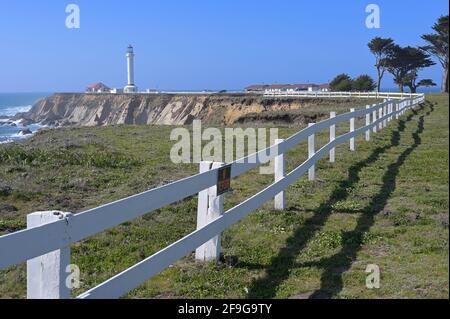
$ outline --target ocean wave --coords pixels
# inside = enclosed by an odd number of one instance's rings
[[[0,140],[0,145],[3,144],[7,144],[15,142],[15,140],[11,139],[7,139],[3,140]]]
[[[14,116],[18,113],[22,113],[30,111],[30,110],[32,107],[32,105],[29,105],[25,106],[14,106],[4,107],[0,108],[0,116]]]
[[[5,135],[0,135],[0,144],[6,144],[20,141],[25,140],[34,136],[38,131],[33,131],[32,134],[24,134],[21,132],[17,132],[13,134]]]
[[[8,123],[7,126],[9,123],[14,124],[17,126],[21,126],[23,121],[23,119],[16,120],[8,119],[10,118],[6,118],[4,119],[0,119],[0,124],[6,125],[4,124],[7,123]]]
[[[32,124],[25,126],[20,125],[20,121],[15,121],[19,123],[16,127],[6,126],[0,126],[0,144],[4,144],[21,141],[29,138],[34,136],[38,132],[42,129],[50,127],[39,123]],[[32,134],[23,134],[22,130],[27,130],[31,130]]]

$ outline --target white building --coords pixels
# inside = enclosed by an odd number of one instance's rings
[[[88,86],[86,90],[86,93],[109,93],[111,89],[107,86],[104,84],[100,82],[96,83],[95,83]]]
[[[315,84],[273,84],[271,85],[253,85],[246,88],[246,92],[255,92],[276,93],[280,93],[282,92],[289,93],[306,91],[309,92],[325,92],[329,91],[329,84],[319,84],[321,85]]]
[[[127,67],[128,83],[126,87],[125,85],[124,92],[127,93],[134,93],[138,92],[138,89],[134,81],[134,50],[133,48],[130,44],[127,50],[127,56],[126,54],[127,60]]]
[[[110,93],[115,94],[120,94],[124,92],[124,90],[120,88],[114,88],[110,90]]]

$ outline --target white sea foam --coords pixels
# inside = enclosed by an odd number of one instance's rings
[[[12,139],[7,139],[3,141],[0,141],[0,146],[2,144],[6,144],[14,142],[14,140]]]
[[[28,105],[26,106],[12,106],[4,108],[0,108],[0,116],[13,116],[17,114],[18,113],[22,113],[30,111],[30,110],[32,107],[32,105]]]

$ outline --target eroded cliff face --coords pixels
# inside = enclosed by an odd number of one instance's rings
[[[164,125],[182,125],[191,124],[194,119],[199,119],[209,124],[233,124],[241,117],[251,113],[259,113],[271,111],[288,111],[297,110],[313,102],[300,99],[283,99],[265,98],[261,96],[241,94],[225,94],[209,95],[205,94],[191,95],[163,94],[55,94],[37,101],[29,112],[19,116],[30,122],[42,123],[46,125],[61,126],[98,126],[118,124],[130,124],[143,125],[147,124]]]

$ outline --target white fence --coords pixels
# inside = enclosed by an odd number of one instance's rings
[[[320,91],[314,92],[303,91],[283,92],[270,92],[266,91],[264,94],[265,97],[278,97],[282,98],[287,97],[306,97],[329,98],[333,97],[336,98],[343,98],[347,97],[358,98],[364,98],[387,99],[401,99],[410,98],[408,99],[421,98],[422,94],[405,93],[387,92],[324,92]]]
[[[198,229],[190,234],[139,263],[77,297],[81,299],[104,298],[119,298],[182,258],[196,250],[196,259],[204,261],[218,259],[220,252],[220,233],[275,197],[275,209],[284,209],[284,192],[288,186],[294,183],[308,171],[309,179],[315,179],[315,163],[329,154],[331,163],[335,161],[335,149],[337,145],[349,141],[351,150],[356,150],[355,138],[362,133],[369,142],[372,133],[384,128],[392,120],[402,115],[408,110],[424,102],[425,95],[418,95],[408,99],[392,100],[336,116],[333,111],[329,119],[313,124],[285,140],[278,140],[275,145],[231,164],[231,175],[233,179],[270,160],[275,160],[275,182],[257,194],[226,212],[223,212],[223,196],[217,196],[218,171],[223,163],[201,163],[201,173],[159,188],[155,189],[75,215],[52,212],[35,213],[28,216],[28,229],[0,237],[0,270],[27,261],[27,295],[29,299],[42,298],[70,298],[70,290],[66,284],[67,273],[70,262],[70,245],[113,227],[194,195],[199,194],[198,218]],[[284,154],[304,140],[308,140],[309,159],[288,174],[284,174]],[[330,129],[330,142],[317,151],[315,145],[315,134],[325,129]],[[336,124],[348,121],[351,131],[336,138]],[[366,118],[365,127],[355,128],[355,118]]]

